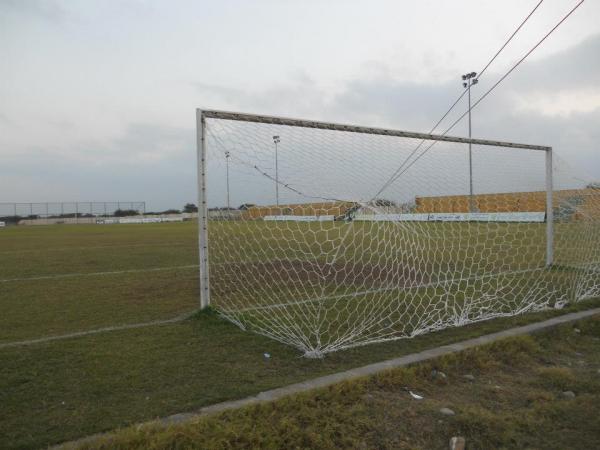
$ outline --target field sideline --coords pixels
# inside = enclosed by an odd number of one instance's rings
[[[197,229],[194,222],[171,224],[10,227],[0,230],[0,374],[0,436],[5,447],[35,448],[157,417],[195,409],[213,403],[254,394],[260,391],[408,353],[437,344],[443,344],[562,313],[553,311],[497,320],[420,336],[414,339],[374,345],[332,354],[320,362],[299,358],[297,350],[258,335],[247,333],[207,312],[176,323],[116,331],[25,346],[1,348],[3,344],[111,327],[166,320],[192,313],[199,307]],[[600,304],[593,300],[566,309],[582,309]],[[260,240],[247,244],[260,247]],[[267,360],[263,355],[266,351],[273,356]],[[215,256],[214,264],[224,263]]]

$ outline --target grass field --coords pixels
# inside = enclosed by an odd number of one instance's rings
[[[7,228],[0,233],[0,283],[2,291],[0,306],[4,312],[0,319],[0,343],[31,339],[118,325],[168,319],[196,309],[199,305],[197,231],[194,223],[104,226],[46,226]],[[319,260],[314,255],[328,254],[343,239],[350,240],[346,225],[297,224],[265,229],[261,222],[230,225],[214,224],[211,229],[211,239],[218,251],[211,251],[213,301],[222,309],[271,305],[382,288],[392,285],[394,300],[398,295],[397,286],[440,281],[436,277],[454,279],[467,261],[472,266],[468,273],[476,275],[499,269],[491,266],[507,259],[500,257],[511,250],[509,242],[491,239],[492,245],[474,261],[458,253],[486,244],[476,238],[483,233],[481,226],[468,227],[452,224],[444,241],[440,224],[432,224],[427,234],[450,250],[423,248],[419,263],[422,274],[383,273],[393,249],[371,248],[365,238],[364,225],[357,225],[351,236],[359,243],[344,252],[343,259],[351,269],[339,270],[329,280],[313,282],[311,273],[318,273]],[[530,248],[501,271],[506,272],[541,268],[544,264],[544,246],[538,236],[543,233],[543,225],[521,226],[520,231]],[[486,243],[495,234],[501,235],[507,232],[497,227],[485,235]],[[510,283],[528,283],[527,276],[513,275]],[[365,302],[359,296],[352,301],[355,306]],[[280,261],[283,253],[290,262]],[[464,241],[474,241],[469,247]],[[383,229],[381,239],[387,236]]]
[[[0,233],[0,287],[2,291],[0,306],[4,313],[0,318],[0,343],[38,338],[117,325],[167,319],[198,308],[197,243],[195,227],[190,224],[101,226],[50,226],[7,228]]]
[[[542,334],[507,339],[496,343],[407,368],[389,370],[373,376],[286,398],[273,403],[247,407],[213,416],[198,418],[187,424],[127,429],[76,448],[87,449],[200,448],[204,449],[225,448],[251,449],[258,448],[383,449],[447,449],[451,438],[457,436],[464,437],[468,449],[597,449],[600,435],[600,318],[596,317],[548,331]],[[423,396],[424,400],[415,400],[405,391],[407,387]],[[440,412],[442,408],[450,408],[454,415],[445,415]],[[564,394],[571,390],[573,398]]]
[[[305,317],[320,311],[320,324],[333,324],[331,331],[320,336],[322,341],[338,339],[366,314],[393,319],[394,327],[387,329],[385,320],[378,331],[371,327],[363,337],[355,336],[355,341],[408,336],[433,327],[427,320],[453,322],[456,310],[463,310],[467,299],[501,296],[505,306],[501,313],[508,313],[525,305],[572,296],[575,273],[544,269],[544,224],[497,224],[431,223],[406,231],[413,241],[403,242],[404,235],[388,223],[373,231],[372,224],[328,224],[294,223],[267,225],[263,222],[233,223],[211,223],[211,284],[213,304],[249,328],[264,332],[265,315],[295,322],[300,328],[296,334],[310,335],[312,331]],[[103,226],[47,226],[7,228],[0,233],[0,306],[4,312],[0,319],[0,344],[121,325],[170,319],[195,310],[199,306],[197,231],[194,223]],[[557,230],[558,263],[569,263],[582,249],[561,236],[579,236]],[[435,315],[423,313],[444,302],[448,312]],[[472,307],[468,313],[476,320],[481,309]],[[288,343],[302,347],[296,339]],[[332,251],[337,257],[331,264]],[[484,277],[498,273],[502,276]]]
[[[496,320],[394,342],[347,350],[317,361],[299,358],[298,350],[257,335],[245,332],[208,312],[177,322],[101,333],[28,345],[11,345],[18,342],[118,326],[168,320],[196,312],[199,304],[196,224],[182,223],[141,225],[13,227],[0,230],[0,334],[0,447],[17,448],[34,448],[153,418],[198,408],[205,405],[256,393],[263,390],[414,351],[439,343],[444,343],[559,313],[552,311]],[[288,245],[285,251],[296,252],[299,258],[324,248],[323,236],[296,228],[267,234],[258,231],[256,224],[248,224],[230,241],[242,255],[262,255],[263,262],[274,260],[278,246]],[[286,298],[290,287],[263,291],[266,300]],[[217,268],[227,266],[227,253],[212,252],[211,266]],[[223,229],[212,227],[215,241],[227,239]],[[369,247],[365,247],[353,257],[370,258]],[[590,307],[597,303],[593,301],[574,305],[570,309]],[[558,270],[548,276],[572,276],[569,271]],[[292,235],[303,245],[289,249]],[[340,230],[324,230],[329,237],[340,236]],[[461,246],[451,239],[444,244],[456,249]],[[465,239],[457,227],[450,236]],[[443,231],[432,228],[430,235],[440,237]],[[531,261],[518,263],[532,266],[540,261],[536,257]],[[468,229],[472,238],[478,234],[475,226]],[[531,227],[531,237],[541,232]],[[266,352],[273,354],[267,361],[262,355]],[[298,238],[311,235],[312,241]]]

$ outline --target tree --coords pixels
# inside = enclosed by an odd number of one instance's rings
[[[186,203],[183,209],[183,212],[186,213],[191,213],[198,212],[198,208],[195,204],[191,203]]]
[[[597,182],[591,182],[586,185],[586,188],[591,189],[600,189],[600,181],[595,181]]]
[[[140,214],[137,210],[127,209],[117,209],[114,213],[115,218],[116,217],[120,217],[135,216]],[[78,214],[78,217],[84,217],[84,215],[82,214]]]

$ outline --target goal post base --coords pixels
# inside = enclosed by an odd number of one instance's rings
[[[303,356],[304,357],[308,359],[323,359],[324,357],[324,353],[323,353],[319,350],[308,350],[310,351],[306,351]]]

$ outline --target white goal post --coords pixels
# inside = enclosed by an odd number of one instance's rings
[[[492,318],[552,307],[566,303],[574,285],[588,297],[598,289],[595,275],[572,274],[572,285],[565,285],[565,276],[555,278],[555,210],[560,210],[571,236],[561,240],[565,255],[576,258],[574,247],[590,239],[591,213],[572,200],[576,189],[555,191],[552,147],[481,139],[474,139],[290,118],[196,109],[199,219],[200,308],[212,306],[223,316],[238,325],[299,348],[311,357],[353,346],[415,336],[425,332]],[[465,144],[471,143],[478,151],[476,194],[469,194],[464,168]],[[594,244],[585,257],[595,262],[597,254]],[[577,262],[564,257],[560,264],[574,268]],[[230,198],[242,206],[233,209]]]

